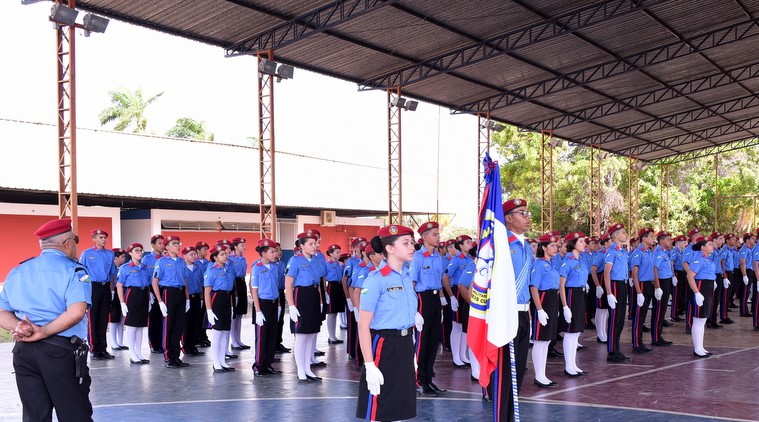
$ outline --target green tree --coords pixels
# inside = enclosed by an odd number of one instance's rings
[[[208,133],[204,121],[198,121],[191,118],[184,117],[178,119],[174,127],[166,132],[166,136],[185,139],[204,140],[213,141],[215,136],[211,133]]]
[[[117,121],[114,130],[119,131],[124,131],[129,127],[134,127],[133,133],[145,133],[147,125],[147,119],[145,115],[146,108],[158,99],[164,92],[159,93],[149,98],[145,99],[143,97],[142,88],[137,88],[134,92],[124,88],[117,90],[108,92],[111,99],[111,106],[106,108],[99,113],[99,119],[102,126]]]

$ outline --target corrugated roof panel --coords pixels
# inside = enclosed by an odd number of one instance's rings
[[[593,48],[587,48],[587,43],[573,36],[567,34],[562,36],[545,41],[520,50],[517,52],[519,56],[529,61],[539,63],[543,66],[559,72],[570,72],[584,68],[593,63],[608,60],[609,56],[603,52]],[[573,51],[577,54],[563,54],[568,51]]]
[[[506,55],[499,55],[497,57],[468,66],[456,71],[469,77],[480,79],[487,83],[501,87],[505,87],[509,89],[513,89],[553,77],[554,75]]]
[[[741,10],[734,0],[679,0],[672,2],[666,2],[653,8],[651,12],[682,36],[687,38],[706,31],[735,23],[749,18]]]
[[[497,92],[481,85],[468,82],[450,75],[444,74],[436,77],[427,79],[403,89],[401,92],[413,97],[427,97],[434,96],[439,98],[444,102],[454,104],[461,103],[464,96],[468,97],[479,98],[495,94]]]
[[[636,54],[669,42],[677,40],[663,28],[657,25],[652,25],[652,20],[642,12],[626,15],[622,18],[613,19],[605,24],[593,26],[582,30],[581,34],[594,42],[612,52],[618,57],[624,57],[632,54]],[[613,56],[606,55],[604,60],[611,60]]]

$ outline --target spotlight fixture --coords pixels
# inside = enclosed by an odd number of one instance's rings
[[[549,144],[553,147],[561,147],[562,145],[562,140],[553,137],[549,139]]]
[[[279,82],[283,79],[289,79],[293,78],[294,74],[294,67],[289,65],[280,64],[274,61],[266,59],[261,59],[259,63],[259,73],[276,77],[276,81]]]
[[[50,19],[55,22],[62,25],[71,26],[75,25],[76,18],[79,12],[75,9],[71,8],[60,3],[57,3],[52,6],[50,15]]]
[[[401,97],[397,96],[392,96],[390,102],[390,107],[396,107],[410,111],[415,111],[418,106],[418,102]]]
[[[104,33],[108,25],[109,21],[108,19],[95,15],[89,13],[84,16],[83,21],[83,25],[86,32]]]
[[[492,131],[499,132],[503,131],[505,128],[505,126],[491,120],[486,120],[481,126],[482,128],[489,129]]]

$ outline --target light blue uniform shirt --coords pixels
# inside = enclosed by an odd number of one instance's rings
[[[612,264],[610,276],[611,281],[626,281],[628,278],[628,253],[621,248],[616,243],[612,243],[607,251],[604,261],[604,266],[608,264]]]
[[[442,259],[436,250],[428,251],[424,245],[420,250],[415,252],[410,267],[410,274],[412,279],[416,284],[415,291],[420,292],[431,290],[440,290],[442,286],[442,277],[444,269]]]
[[[670,258],[673,262],[674,266],[674,270],[679,271],[684,271],[683,265],[683,253],[685,252],[677,247],[674,247],[670,253]]]
[[[657,268],[658,274],[658,279],[663,279],[672,278],[673,276],[672,264],[670,252],[664,249],[660,246],[657,246],[653,252],[653,265]]]
[[[315,274],[319,280],[326,276],[327,270],[325,256],[324,254],[317,250],[313,257],[311,262],[315,272]]]
[[[532,247],[525,241],[520,241],[518,237],[512,232],[507,230],[509,245],[514,273],[516,280],[516,292],[518,304],[528,304],[531,299],[529,288],[530,272],[532,268],[532,264],[535,259],[532,253]],[[525,266],[525,277],[520,280],[520,274]]]
[[[685,248],[683,251],[683,262],[686,263],[690,264],[690,262],[692,258],[695,253],[692,248],[694,244],[693,243],[689,243]]]
[[[449,277],[450,283],[452,287],[458,284],[458,280],[464,270],[472,259],[468,254],[460,253],[453,257],[448,261],[448,265],[446,271]]]
[[[547,259],[539,258],[535,260],[532,266],[529,285],[534,286],[540,291],[554,290],[559,288],[559,273],[551,264]]]
[[[307,287],[319,284],[319,280],[316,275],[312,263],[314,259],[313,256],[310,260],[301,255],[296,255],[291,258],[287,266],[287,275],[294,278],[293,287]]]
[[[274,263],[270,263],[268,266],[263,264],[261,260],[257,260],[252,266],[250,280],[251,288],[255,288],[258,289],[258,297],[265,300],[273,300],[279,298],[278,285],[278,266]]]
[[[345,263],[343,276],[348,278],[348,282],[350,282],[352,275],[354,267],[359,265],[363,261],[355,255],[347,259]]]
[[[155,264],[162,256],[161,254],[157,254],[153,252],[144,255],[141,262],[147,266],[148,271],[152,278],[154,271]]]
[[[716,274],[721,276],[722,274],[722,267],[720,263],[721,259],[722,259],[722,255],[720,251],[715,249],[707,258],[708,259],[714,263],[714,269]]]
[[[470,288],[473,281],[474,275],[476,271],[476,261],[471,260],[462,272],[457,285],[463,288]]]
[[[738,268],[737,255],[737,249],[733,247],[727,247],[726,256],[726,265],[728,269],[728,270],[733,271]]]
[[[114,253],[109,249],[103,249],[101,250],[93,247],[83,251],[80,258],[80,261],[87,271],[90,277],[90,280],[94,282],[110,282],[115,277],[116,273],[114,262]]]
[[[582,254],[579,259],[575,257],[573,253],[568,253],[563,260],[559,271],[559,275],[565,277],[565,287],[583,287],[587,285],[589,270],[583,262]]]
[[[154,269],[153,278],[159,279],[158,285],[162,287],[184,287],[186,283],[186,276],[187,268],[183,259],[179,257],[173,258],[167,256],[159,259],[156,263]]]
[[[276,263],[278,272],[278,290],[284,290],[285,288],[285,283],[286,267],[285,263],[281,261],[277,261]]]
[[[189,294],[198,294],[202,293],[203,289],[203,281],[204,271],[202,266],[194,263],[192,270],[185,264],[185,277],[187,281],[189,292]]]
[[[55,320],[71,306],[77,303],[86,302],[88,310],[91,304],[92,288],[85,268],[79,263],[69,258],[62,252],[52,249],[44,249],[38,257],[25,261],[10,271],[0,292],[0,308],[12,312],[21,320],[25,314],[31,322],[39,326],[43,326]],[[57,334],[64,337],[77,336],[86,340],[88,329],[86,312],[83,319],[71,327]]]
[[[328,282],[341,282],[343,271],[339,261],[335,261],[330,259],[325,262],[326,268],[326,273],[325,277]]]
[[[117,282],[126,287],[135,287],[139,288],[148,287],[151,283],[151,275],[146,265],[141,263],[142,264],[136,265],[131,261],[124,264],[118,270]]]
[[[753,270],[753,254],[750,248],[749,248],[744,244],[740,249],[738,255],[739,259],[738,263],[738,267],[740,267],[740,259],[745,259],[745,266],[746,270]]]
[[[633,251],[630,263],[631,268],[638,266],[638,282],[652,282],[654,277],[653,270],[653,261],[651,251],[647,249],[643,249],[643,245],[640,245]]]
[[[231,264],[231,270],[233,268],[234,276],[238,278],[245,278],[247,270],[247,259],[243,256],[229,255],[228,262],[227,266]]]
[[[699,251],[697,254],[693,254],[690,264],[690,270],[696,273],[694,278],[697,280],[716,280],[715,263],[709,259],[701,253]]]
[[[230,264],[228,262],[224,267],[217,263],[210,263],[203,277],[203,283],[204,287],[211,287],[212,291],[225,291],[230,292],[234,287],[234,277],[235,279],[234,271],[230,268]]]
[[[369,263],[362,262],[358,266],[354,268],[352,279],[349,287],[361,289],[363,286],[365,281],[368,276],[369,272],[376,269]]]
[[[552,266],[553,266],[558,272],[563,262],[564,257],[557,253],[550,261]]]
[[[602,249],[596,253],[591,262],[591,266],[590,270],[592,270],[593,265],[597,268],[596,273],[603,273],[604,269],[604,261],[607,249]]]
[[[360,297],[360,310],[372,312],[373,316],[369,328],[376,330],[390,329],[399,330],[410,328],[414,323],[414,318],[417,311],[417,299],[409,272],[404,268],[401,273],[396,272],[383,261],[378,269],[369,273]]]

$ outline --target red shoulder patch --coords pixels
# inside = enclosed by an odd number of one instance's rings
[[[262,261],[258,261],[257,264],[258,267],[263,266],[263,265]]]
[[[429,251],[425,251],[423,254],[423,257],[430,257],[431,255]]]
[[[464,257],[465,259],[465,255],[462,253],[461,252],[458,256],[458,257],[463,259]]]
[[[373,266],[372,265],[369,269],[369,271],[374,271],[377,269]]]
[[[389,265],[387,265],[383,267],[378,271],[384,276],[388,276],[392,271],[392,268],[389,267]]]
[[[518,240],[516,236],[514,235],[512,235],[508,237],[508,242],[511,243],[512,243]]]

